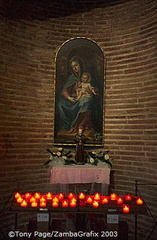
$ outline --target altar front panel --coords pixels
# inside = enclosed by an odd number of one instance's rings
[[[77,165],[75,166],[68,166],[64,165],[66,166],[57,166],[52,168],[51,171],[50,183],[53,184],[58,184],[56,183],[64,184],[83,183],[100,183],[109,184],[110,172],[110,168],[106,167],[106,168],[91,166],[82,165],[84,166]]]
[[[82,191],[84,191],[84,187],[81,184],[85,185],[90,184],[90,194],[92,194],[97,191],[103,194],[107,195],[108,193],[108,187],[110,183],[110,168],[107,166],[103,164],[101,167],[89,165],[90,164],[86,164],[84,165],[68,165],[56,166],[52,167],[51,171],[50,172],[50,184],[52,184],[52,189],[56,189],[55,186],[58,186],[58,191],[65,192],[63,193],[68,193],[70,190],[70,185],[75,184],[77,185],[77,192]]]

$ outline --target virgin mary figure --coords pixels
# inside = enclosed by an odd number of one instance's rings
[[[58,109],[59,117],[61,125],[60,127],[59,134],[64,131],[65,132],[69,134],[76,134],[80,128],[84,131],[87,130],[91,130],[93,129],[92,122],[91,113],[92,115],[92,110],[93,98],[88,98],[88,100],[84,101],[83,98],[78,99],[77,96],[77,92],[76,90],[78,89],[83,71],[83,65],[81,60],[77,57],[73,57],[69,62],[71,71],[71,75],[68,77],[67,81],[62,90],[62,97],[58,104]]]

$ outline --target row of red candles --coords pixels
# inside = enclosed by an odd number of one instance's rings
[[[85,195],[87,194],[81,192],[77,195],[73,194],[75,193],[70,193],[66,196],[62,193],[55,195],[49,192],[47,194],[43,195],[37,192],[33,194],[29,193],[21,194],[17,192],[14,195],[15,198],[17,203],[19,203],[21,207],[29,207],[27,206],[34,207],[47,207],[47,203],[51,203],[52,208],[53,207],[74,207],[81,206],[79,207],[91,206],[97,208],[102,204],[107,204],[111,201],[113,201],[119,205],[122,204],[124,214],[125,213],[129,213],[130,211],[130,207],[125,203],[128,202],[134,202],[138,205],[142,205],[143,203],[143,199],[139,197],[134,197],[129,194],[128,194],[124,196],[118,196],[117,194],[113,193],[112,192],[110,196],[105,196],[98,194],[100,193],[96,193],[93,195]]]

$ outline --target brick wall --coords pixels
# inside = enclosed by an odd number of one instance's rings
[[[141,183],[152,182],[157,183],[156,173],[157,147],[157,127],[156,122],[157,116],[156,107],[157,103],[156,56],[156,30],[157,26],[156,15],[157,1],[146,0],[124,1],[106,7],[100,4],[85,11],[81,10],[72,14],[63,16],[63,8],[60,16],[48,16],[41,20],[38,12],[34,11],[32,18],[27,18],[27,11],[17,18],[16,11],[10,16],[6,10],[8,6],[3,6],[4,16],[0,22],[1,70],[0,92],[1,100],[0,129],[1,139],[1,163],[0,176],[2,181],[13,181],[18,179],[20,183],[20,191],[41,191],[48,188],[48,170],[43,167],[43,163],[48,159],[49,155],[45,149],[53,146],[54,101],[55,56],[61,44],[74,37],[87,37],[97,42],[104,52],[106,60],[106,77],[104,134],[105,148],[110,150],[113,158],[114,182],[114,191],[122,195],[128,192],[134,193],[134,182],[138,179]],[[157,196],[155,187],[149,186],[141,189],[147,202],[157,217],[155,205]],[[1,197],[3,204],[15,187],[16,183],[2,182]],[[141,217],[141,223],[143,227],[139,236],[140,240],[154,223],[149,219],[150,224],[143,224],[148,221],[147,217]],[[65,12],[69,13],[69,5]]]

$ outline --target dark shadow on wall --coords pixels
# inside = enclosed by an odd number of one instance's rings
[[[96,0],[98,1],[92,0],[59,0],[26,0],[0,0],[0,11],[3,16],[6,17],[10,19],[16,19],[37,20],[42,20],[40,21],[50,18],[59,18],[74,14],[89,11],[95,8],[103,8],[112,6],[128,2],[133,0]]]

